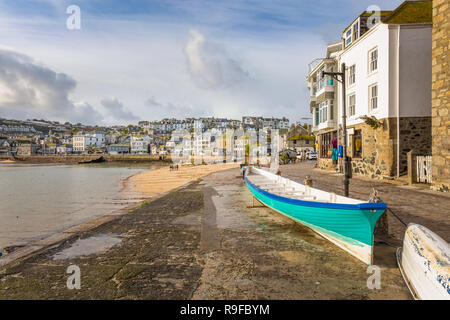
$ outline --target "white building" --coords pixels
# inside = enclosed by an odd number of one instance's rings
[[[146,135],[148,136],[131,136],[130,143],[130,152],[133,154],[148,154],[150,150],[149,147],[151,140],[150,136]]]
[[[101,131],[97,131],[88,133],[79,132],[73,136],[73,151],[76,152],[85,152],[88,147],[100,147],[105,145],[105,133]]]
[[[431,153],[431,37],[432,33],[431,14],[431,1],[406,1],[393,11],[363,12],[343,31],[341,41],[328,45],[326,57],[312,66],[307,78],[310,95],[310,106],[313,117],[313,131],[319,142],[319,168],[332,168],[333,139],[337,139],[339,145],[343,145],[342,128],[343,101],[342,92],[342,84],[329,76],[322,76],[322,71],[331,72],[342,72],[341,67],[344,62],[346,69],[346,89],[345,94],[348,134],[347,138],[348,156],[352,158],[352,167],[354,172],[371,177],[398,176],[406,171],[406,154],[413,148],[424,154]]]

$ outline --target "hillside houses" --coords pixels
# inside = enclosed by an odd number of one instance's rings
[[[236,130],[254,132],[261,130],[267,133],[271,130],[280,129],[287,131],[289,127],[289,120],[285,118],[243,117],[243,121],[224,118],[208,117],[179,119],[167,118],[157,121],[139,121],[137,125],[118,125],[107,127],[76,125],[68,123],[62,124],[55,122],[35,119],[25,121],[0,119],[0,155],[59,155],[82,154],[145,154],[160,155],[184,152],[184,153],[211,156],[218,156],[226,153],[223,136],[229,131],[233,132]],[[244,146],[236,146],[232,148],[242,149]],[[25,138],[29,144],[23,142]]]

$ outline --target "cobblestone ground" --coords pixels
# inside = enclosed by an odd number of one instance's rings
[[[395,263],[395,246],[379,243],[375,247],[375,263],[381,268],[381,289],[368,289],[367,284],[367,266],[309,229],[265,207],[251,207],[252,197],[239,174],[239,168],[212,174],[199,181],[164,196],[90,230],[81,232],[68,239],[55,242],[38,252],[22,258],[0,269],[0,299],[412,299]],[[81,288],[69,290],[66,286],[69,275],[65,272],[70,265],[79,266],[81,274]],[[297,166],[284,166],[282,172],[298,172]]]
[[[388,204],[388,213],[389,235],[392,241],[397,244],[402,239],[408,223],[417,223],[425,226],[439,235],[448,242],[450,241],[450,195],[448,194],[428,190],[422,185],[416,185],[410,186],[401,184],[368,179],[354,175],[350,180],[349,195],[350,197],[363,200],[368,200],[372,189],[375,188],[384,202]],[[340,174],[314,168],[314,162],[307,162],[285,165],[280,167],[283,176],[302,183],[306,175],[310,175],[313,180],[313,187],[327,191],[334,192],[338,194],[342,194],[342,175]]]

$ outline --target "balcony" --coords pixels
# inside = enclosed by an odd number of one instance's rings
[[[318,90],[316,94],[316,97],[320,97],[323,94],[327,92],[334,92],[335,88],[335,80],[331,79],[326,79],[328,80],[322,79],[324,80],[319,81],[318,88]]]
[[[317,127],[318,130],[335,129],[337,129],[337,122],[334,120],[327,120],[327,121],[319,123]]]

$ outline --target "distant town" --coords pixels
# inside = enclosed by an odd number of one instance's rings
[[[278,129],[280,149],[291,149],[296,151],[307,150],[314,150],[314,137],[311,133],[311,125],[296,123],[291,125],[287,118],[270,118],[247,116],[243,116],[241,120],[210,117],[205,118],[165,119],[158,121],[141,121],[136,124],[108,126],[88,126],[80,123],[72,124],[68,122],[62,123],[55,121],[29,119],[25,121],[5,119],[0,119],[0,156],[64,155],[80,154],[104,154],[169,155],[173,153],[177,146],[186,140],[186,134],[190,143],[190,152],[202,155],[207,149],[211,155],[218,154],[218,146],[214,146],[214,136],[222,135],[231,130],[243,132],[261,131],[267,133]],[[247,143],[242,140],[235,144],[234,148],[243,149]]]

